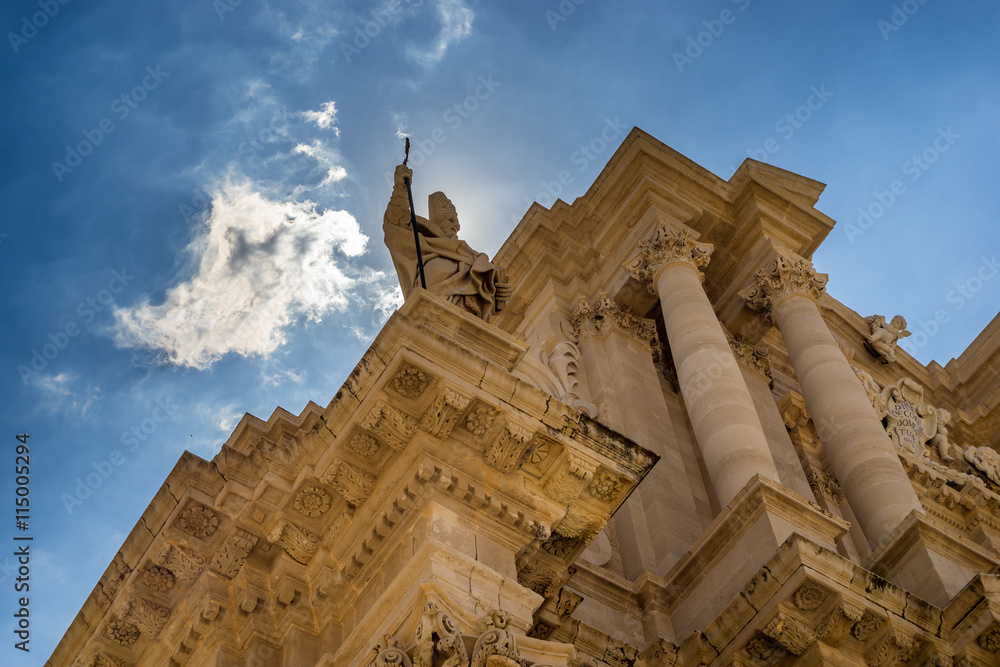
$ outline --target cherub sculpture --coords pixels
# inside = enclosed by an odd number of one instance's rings
[[[510,295],[510,287],[503,270],[490,262],[486,254],[477,252],[456,236],[460,228],[454,205],[441,191],[429,195],[429,218],[416,217],[418,235],[428,291],[442,297],[488,322],[503,308]],[[412,171],[403,164],[396,167],[393,191],[385,213],[383,226],[385,241],[393,260],[404,297],[408,297],[414,288],[420,286],[419,270],[405,179],[412,179]]]
[[[866,334],[866,346],[877,356],[882,358],[885,363],[890,363],[896,360],[895,352],[898,340],[912,335],[906,328],[907,324],[905,318],[897,314],[888,324],[883,315],[872,315],[865,319],[871,330],[871,334]]]
[[[924,433],[928,439],[926,444],[936,448],[941,459],[945,462],[951,462],[953,458],[950,453],[951,445],[948,438],[948,424],[951,420],[951,414],[947,410],[928,406],[921,406],[916,409],[924,424]]]
[[[968,447],[964,453],[964,458],[982,474],[995,484],[1000,485],[1000,454],[990,446]]]

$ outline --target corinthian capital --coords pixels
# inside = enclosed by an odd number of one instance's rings
[[[635,279],[644,282],[651,282],[662,267],[675,262],[687,262],[700,269],[708,265],[714,246],[708,243],[698,243],[694,234],[687,228],[676,229],[660,224],[651,240],[640,242],[638,255],[624,266]]]
[[[817,298],[824,292],[828,278],[827,274],[817,273],[809,261],[780,247],[775,247],[776,256],[767,267],[756,270],[753,284],[739,293],[752,309],[769,314],[774,305],[786,296],[797,293],[808,294]]]

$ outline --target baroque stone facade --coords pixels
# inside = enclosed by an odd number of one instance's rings
[[[503,309],[489,317],[415,287],[326,408],[311,403],[297,416],[279,409],[266,421],[246,416],[212,462],[185,453],[116,556],[50,660],[50,665],[188,665],[192,667],[659,667],[801,665],[994,665],[1000,657],[1000,348],[1000,317],[955,361],[923,366],[896,344],[908,334],[904,316],[860,315],[832,298],[810,258],[835,223],[815,208],[823,184],[749,159],[726,182],[635,128],[587,192],[572,204],[533,205],[489,265],[506,278]]]

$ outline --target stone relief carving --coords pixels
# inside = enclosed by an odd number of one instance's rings
[[[964,458],[968,462],[988,479],[996,485],[1000,486],[1000,454],[995,450],[988,446],[981,446],[979,447],[968,447],[964,453]]]
[[[168,569],[164,567],[153,565],[149,565],[143,575],[143,581],[146,586],[157,592],[167,592],[175,586],[176,579],[173,573]]]
[[[489,430],[497,413],[495,408],[483,406],[478,408],[469,415],[466,424],[467,429],[475,435],[481,437]]]
[[[376,656],[373,661],[369,662],[367,667],[412,667],[412,663],[406,653],[402,649],[399,641],[396,638],[386,635],[375,645]]]
[[[362,456],[368,458],[372,456],[378,451],[379,447],[378,441],[370,435],[363,433],[357,433],[348,443],[349,449]]]
[[[219,523],[219,518],[217,514],[207,507],[200,505],[191,505],[181,513],[180,517],[175,525],[180,529],[195,537],[202,538],[210,537],[217,530]]]
[[[257,543],[259,537],[237,528],[234,533],[230,536],[215,555],[211,564],[211,569],[228,578],[234,578],[243,566],[250,552]]]
[[[487,444],[483,454],[484,461],[493,468],[503,473],[512,472],[518,468],[530,442],[533,433],[530,429],[511,423],[507,423],[500,436]]]
[[[154,636],[160,633],[165,626],[170,614],[169,610],[159,605],[134,595],[129,595],[122,607],[120,615],[122,619],[138,627],[141,632]]]
[[[593,404],[583,401],[577,392],[580,382],[578,377],[579,369],[580,350],[573,342],[565,341],[556,345],[547,358],[547,365],[552,371],[561,386],[562,392],[557,398],[571,407],[586,413],[592,418],[596,417],[597,409]]]
[[[304,515],[310,517],[319,517],[330,509],[332,501],[330,494],[324,489],[315,485],[310,485],[302,488],[296,495],[293,500],[293,506],[295,510]]]
[[[761,347],[755,347],[747,343],[741,337],[732,335],[727,329],[723,328],[730,346],[736,359],[748,367],[767,377],[768,379],[773,381],[770,368],[770,364],[768,352]]]
[[[322,478],[323,482],[331,486],[349,503],[355,506],[360,506],[372,493],[376,479],[372,474],[359,470],[341,459],[335,458]]]
[[[870,328],[870,333],[866,335],[865,345],[875,356],[879,357],[886,363],[891,363],[896,361],[895,353],[898,340],[909,336],[910,332],[906,330],[907,322],[901,315],[896,315],[888,324],[885,317],[881,315],[873,315],[865,318]]]
[[[122,620],[115,620],[108,625],[105,631],[104,636],[111,641],[122,646],[132,646],[138,638],[140,634],[139,628],[132,624]]]
[[[428,375],[421,370],[410,364],[404,364],[395,376],[392,381],[393,388],[400,394],[409,398],[416,398],[423,394],[429,383]]]
[[[674,262],[689,262],[700,270],[708,265],[714,248],[712,244],[698,242],[694,233],[687,226],[676,229],[666,224],[661,223],[655,232],[653,238],[639,243],[639,255],[625,265],[626,270],[638,281],[649,283],[649,291],[655,295],[655,288],[652,283],[658,271],[663,267]]]
[[[182,547],[171,544],[164,555],[162,565],[173,573],[177,580],[187,582],[196,579],[206,567],[206,559],[201,555]]]
[[[449,388],[444,388],[422,417],[419,426],[425,431],[442,439],[447,438],[470,403],[470,399]]]
[[[369,414],[361,423],[361,427],[373,432],[395,451],[401,451],[412,440],[418,429],[417,423],[411,418],[399,412],[380,399]]]
[[[287,554],[296,561],[303,564],[308,564],[316,553],[319,547],[320,538],[313,534],[291,523],[280,521],[269,537],[269,541],[280,544]]]
[[[525,661],[521,659],[518,653],[514,637],[508,630],[509,617],[506,613],[499,611],[490,611],[480,622],[477,632],[479,636],[474,647],[470,667],[526,667]]]

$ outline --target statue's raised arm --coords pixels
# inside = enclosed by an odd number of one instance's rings
[[[454,205],[441,191],[429,195],[429,218],[416,217],[418,234],[428,291],[448,300],[487,321],[503,308],[511,291],[503,270],[490,262],[486,254],[475,251],[457,236],[460,227]],[[409,201],[404,178],[412,178],[412,171],[403,164],[396,167],[393,189],[384,217],[385,242],[391,254],[405,299],[419,283],[417,255],[410,219]]]

